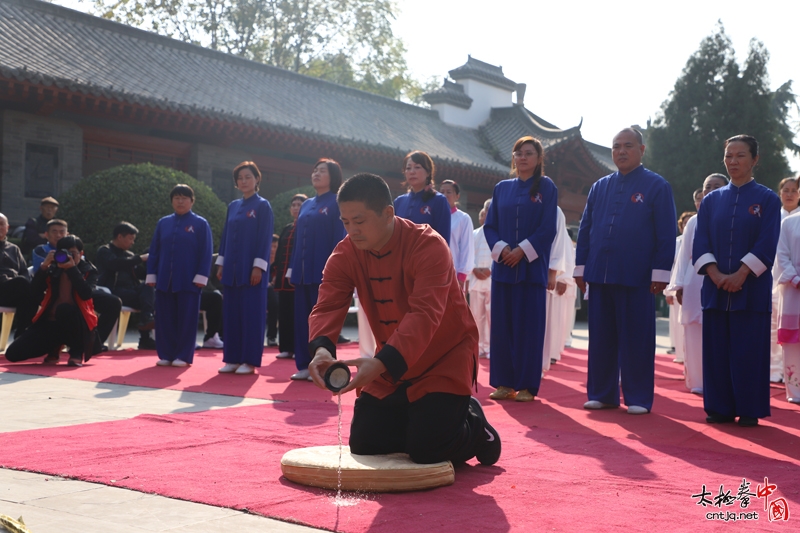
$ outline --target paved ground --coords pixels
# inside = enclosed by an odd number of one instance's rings
[[[128,533],[159,532],[182,533],[239,533],[262,532],[299,533],[317,530],[224,508],[220,508],[102,485],[25,472],[0,469],[0,513],[16,518],[22,516],[32,533]],[[265,403],[269,401],[210,394],[156,389],[0,372],[0,433],[130,418],[142,414],[161,414],[234,408]],[[574,332],[573,348],[586,348],[588,340],[586,323],[578,323]],[[661,352],[669,347],[667,335],[668,323],[666,319],[658,319],[658,348]],[[136,347],[137,335],[135,331],[126,336],[124,347]],[[348,327],[343,333],[353,339],[357,339],[357,329]]]

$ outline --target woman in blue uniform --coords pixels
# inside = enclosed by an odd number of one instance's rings
[[[345,234],[337,202],[337,193],[342,181],[341,167],[336,161],[329,159],[321,159],[315,164],[311,177],[312,185],[316,192],[316,196],[304,202],[296,222],[295,243],[287,275],[295,289],[295,361],[298,372],[290,377],[294,380],[310,380],[308,368],[311,358],[308,349],[309,338],[308,319],[318,297],[318,292],[324,266],[336,245],[344,238]]]
[[[544,151],[541,141],[527,136],[521,138],[515,143],[512,154],[511,174],[516,177],[498,183],[495,187],[484,227],[484,233],[494,261],[492,269],[490,354],[490,384],[497,389],[489,397],[496,400],[513,399],[523,402],[533,400],[538,393],[542,369],[542,357],[546,317],[546,291],[551,246],[556,234],[557,208],[557,188],[550,178],[543,175]]]
[[[697,216],[697,228],[693,245],[694,268],[704,277],[701,297],[703,310],[703,377],[704,405],[708,423],[733,422],[736,417],[740,426],[756,426],[759,418],[770,416],[770,390],[769,386],[772,267],[775,258],[780,229],[780,200],[774,192],[754,180],[753,170],[759,160],[757,139],[747,135],[738,135],[725,141],[724,162],[730,178],[729,184],[706,195]]]
[[[219,373],[253,374],[255,367],[261,367],[267,308],[267,294],[269,263],[272,240],[273,214],[269,202],[258,195],[262,175],[254,162],[245,161],[236,166],[233,172],[235,186],[243,195],[242,199],[234,200],[229,206],[216,263],[219,267],[217,275],[223,286],[223,321],[226,339],[223,351],[223,361],[225,365],[219,369]]]
[[[194,190],[187,185],[178,183],[171,191],[170,198],[175,213],[159,220],[149,250],[146,283],[156,288],[155,301],[156,348],[159,358],[157,365],[183,367],[192,364],[196,344],[197,326],[200,304],[201,290],[207,283],[210,272],[213,243],[211,231],[207,221],[191,211],[194,201]]]
[[[446,198],[435,190],[435,167],[433,161],[427,153],[420,151],[415,151],[406,155],[403,162],[403,172],[408,190],[406,194],[397,197],[394,201],[395,215],[407,219],[417,224],[428,224],[444,238],[449,245],[451,229],[451,213],[450,206]]]

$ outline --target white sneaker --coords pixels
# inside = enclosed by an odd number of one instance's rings
[[[628,414],[637,415],[646,414],[650,412],[649,410],[641,406],[631,405],[632,406],[628,406],[627,411]]]
[[[702,396],[703,394],[703,389],[701,388],[693,388],[689,391],[693,394],[699,395]]]
[[[674,360],[673,358],[673,363],[682,364],[684,364],[684,359],[675,358]]]
[[[294,357],[294,353],[290,352],[282,352],[276,355],[277,360],[278,359],[293,359]]]
[[[226,363],[224,366],[218,369],[218,373],[233,373],[239,368],[240,364]]]
[[[609,409],[613,408],[617,408],[617,406],[612,404],[608,404],[595,400],[591,400],[584,403],[584,409],[590,410]]]
[[[171,366],[176,367],[187,367],[191,365],[187,362],[179,359],[174,359],[176,360],[172,361]]]
[[[303,369],[305,370],[301,370],[294,374],[289,378],[292,380],[309,380],[310,378],[310,373],[308,369]]]
[[[789,398],[786,400],[790,403],[796,404],[800,404],[800,398]]]
[[[214,336],[203,342],[203,348],[211,348],[220,349],[224,347],[224,343],[219,337],[218,333],[215,333]]]
[[[157,366],[169,366],[173,363],[171,361],[163,359],[159,359],[156,363]]]
[[[236,374],[253,374],[255,371],[254,367],[251,366],[247,364],[242,364],[233,372]]]

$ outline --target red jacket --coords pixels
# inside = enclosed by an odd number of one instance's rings
[[[61,275],[68,275],[73,286],[73,298],[80,310],[89,331],[96,329],[97,325],[97,316],[94,310],[93,300],[91,294],[96,283],[97,272],[91,263],[82,260],[79,265],[63,271]],[[57,289],[57,284],[53,285],[54,278],[49,274],[48,269],[41,268],[34,277],[32,285],[34,294],[40,294],[44,291],[40,306],[32,321],[36,323],[48,308]]]

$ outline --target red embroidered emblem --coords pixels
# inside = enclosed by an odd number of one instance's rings
[[[190,225],[185,227],[185,231],[188,233],[193,233],[195,232],[194,227]]]
[[[761,217],[761,208],[760,204],[753,204],[748,208],[748,212],[752,215],[756,216]]]
[[[543,199],[541,193],[537,193],[535,196],[531,197],[531,201],[535,203],[542,203],[543,201]]]
[[[256,218],[256,214],[254,209],[249,210],[246,215],[247,217],[248,218]]]
[[[420,210],[420,212],[421,214],[430,215],[432,214],[430,207],[431,206],[425,205]]]
[[[630,200],[634,203],[644,203],[644,195],[641,193],[636,192],[638,193],[633,194]]]
[[[328,215],[328,207],[324,207],[319,210],[320,215],[321,214]]]

